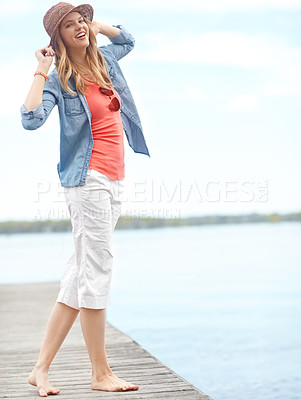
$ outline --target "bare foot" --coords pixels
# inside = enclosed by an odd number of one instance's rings
[[[37,386],[37,388],[39,396],[43,397],[47,397],[49,395],[53,395],[57,394],[61,391],[57,388],[52,387],[48,379],[48,373],[39,369],[39,368],[35,367],[31,373],[28,379],[28,382],[32,385]]]
[[[97,390],[110,391],[114,392],[117,391],[121,391],[138,390],[139,386],[131,383],[119,378],[112,373],[109,373],[100,378],[92,378],[91,385],[92,390]]]

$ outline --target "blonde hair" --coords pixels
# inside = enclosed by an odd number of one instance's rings
[[[75,95],[76,93],[69,87],[69,80],[72,74],[73,75],[75,82],[76,89],[79,93],[84,94],[86,85],[90,85],[83,78],[77,65],[71,59],[61,37],[59,29],[58,28],[55,38],[55,63],[58,73],[59,80],[63,88],[71,94]],[[101,87],[107,88],[113,86],[107,71],[107,64],[104,57],[97,47],[96,37],[90,26],[90,21],[83,17],[84,21],[87,23],[89,30],[89,45],[86,50],[87,61],[91,72],[94,77],[94,81]]]

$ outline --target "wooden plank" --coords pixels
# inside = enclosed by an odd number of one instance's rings
[[[90,387],[91,369],[90,362],[80,328],[79,318],[77,319],[51,366],[49,373],[50,379],[53,384],[62,390],[59,396],[61,400],[96,398],[109,399],[114,398],[132,400],[149,400],[154,399],[178,400],[212,400],[211,398],[178,375],[148,352],[132,339],[107,322],[106,329],[106,345],[109,363],[114,372],[120,377],[138,384],[140,390],[133,392],[124,392],[114,393],[99,391],[92,391]],[[28,376],[36,361],[50,311],[55,301],[59,287],[58,282],[48,283],[13,285],[0,285],[0,315],[1,319],[0,332],[1,337],[0,346],[0,399],[29,399],[38,398],[36,389],[27,383]]]

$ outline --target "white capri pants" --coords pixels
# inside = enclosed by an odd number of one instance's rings
[[[67,263],[60,285],[57,301],[79,310],[82,307],[94,309],[102,309],[110,306],[110,292],[113,262],[112,247],[112,235],[121,212],[122,197],[124,192],[124,180],[115,181],[95,170],[88,169],[85,185],[72,187],[64,188],[65,196],[71,219],[73,237],[75,246],[75,250]]]

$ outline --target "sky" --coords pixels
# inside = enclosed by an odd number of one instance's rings
[[[94,19],[112,25],[123,24],[136,39],[135,49],[119,62],[136,102],[151,157],[134,153],[126,143],[126,189],[122,214],[126,216],[167,218],[192,216],[261,213],[280,213],[301,212],[300,156],[301,140],[300,132],[301,84],[301,0],[203,0],[125,1],[116,0],[112,2],[90,2],[94,9]],[[2,92],[0,113],[1,117],[1,196],[0,221],[20,219],[28,220],[69,218],[56,168],[59,157],[59,130],[57,109],[53,110],[45,125],[36,131],[25,131],[21,125],[20,110],[31,84],[37,64],[34,51],[50,43],[41,21],[45,13],[56,2],[31,0],[5,2],[1,0],[2,19],[0,72]],[[98,34],[98,45],[109,44],[109,39]]]

